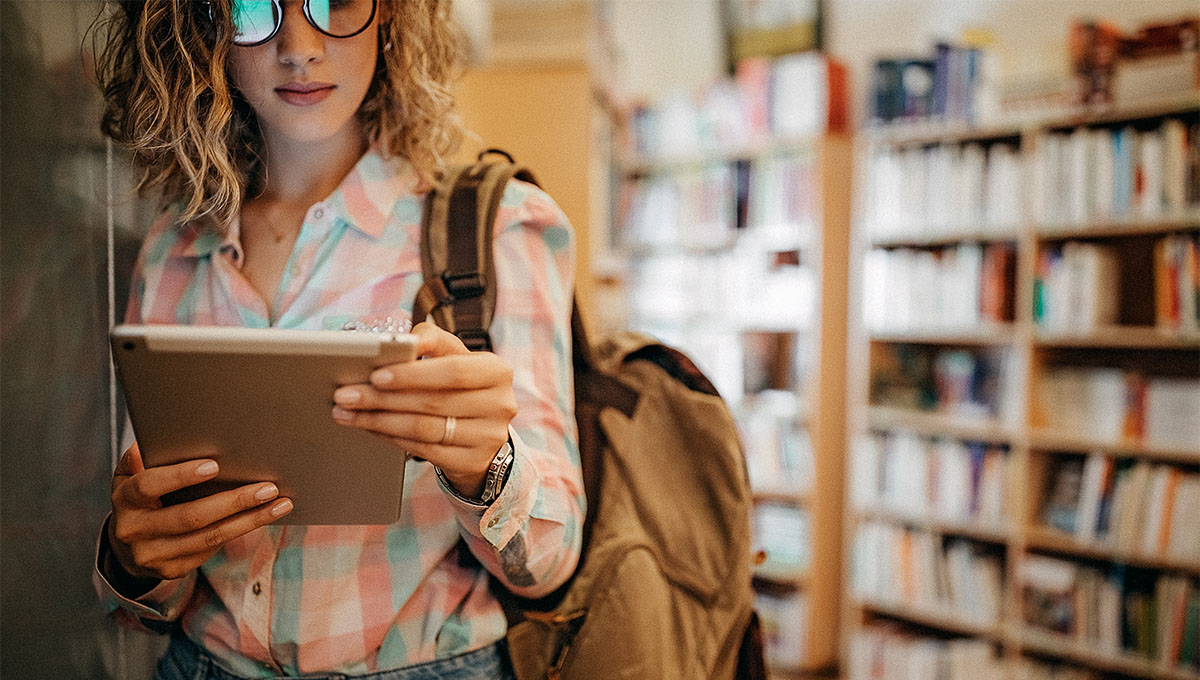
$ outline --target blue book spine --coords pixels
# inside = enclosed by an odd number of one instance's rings
[[[1112,133],[1114,152],[1115,169],[1114,176],[1114,202],[1113,211],[1116,216],[1123,217],[1128,215],[1131,207],[1133,183],[1132,135],[1134,131],[1128,129],[1116,130]]]
[[[947,112],[949,90],[950,64],[950,57],[952,46],[946,43],[938,43],[935,48],[934,71],[932,94],[932,112],[934,116],[944,117]]]

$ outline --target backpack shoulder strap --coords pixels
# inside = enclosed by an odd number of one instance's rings
[[[475,164],[448,167],[426,198],[421,237],[421,251],[424,282],[414,303],[414,323],[430,315],[438,326],[457,335],[470,350],[492,350],[489,328],[496,300],[495,277],[492,243],[496,216],[508,181],[514,177],[537,185],[537,181],[529,170],[516,165],[510,155],[497,149],[488,149],[480,154]],[[503,156],[507,161],[488,157]]]

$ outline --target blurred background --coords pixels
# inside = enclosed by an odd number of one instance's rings
[[[866,679],[1200,678],[1200,40],[1200,7],[1187,0],[455,0],[455,13],[470,44],[471,62],[455,86],[470,130],[461,158],[496,145],[532,168],[579,232],[577,288],[595,330],[635,327],[661,337],[693,355],[733,408],[744,439],[755,498],[754,545],[767,553],[754,578],[773,676]],[[155,203],[130,194],[135,177],[122,152],[102,139],[88,28],[102,7],[97,0],[0,0],[0,514],[0,676],[70,678],[148,678],[165,640],[120,630],[98,610],[90,580],[97,529],[104,514],[122,409],[104,335],[124,311],[128,273]]]

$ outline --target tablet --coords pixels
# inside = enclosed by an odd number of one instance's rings
[[[339,385],[365,383],[374,368],[415,358],[416,337],[405,334],[184,326],[119,326],[110,333],[113,354],[137,441],[147,467],[211,457],[221,465],[217,478],[164,496],[163,503],[176,503],[254,482],[271,481],[277,485],[281,496],[293,499],[294,507],[278,524],[391,524],[399,518],[406,455],[392,444],[364,430],[337,424],[331,416],[332,394]]]

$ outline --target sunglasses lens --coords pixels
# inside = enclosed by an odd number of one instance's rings
[[[271,36],[279,22],[280,17],[278,5],[271,0],[234,0],[232,9],[235,31],[234,42],[238,44],[252,44],[260,42]]]
[[[314,25],[332,36],[343,37],[358,33],[370,22],[374,4],[372,0],[308,0],[308,13]]]

